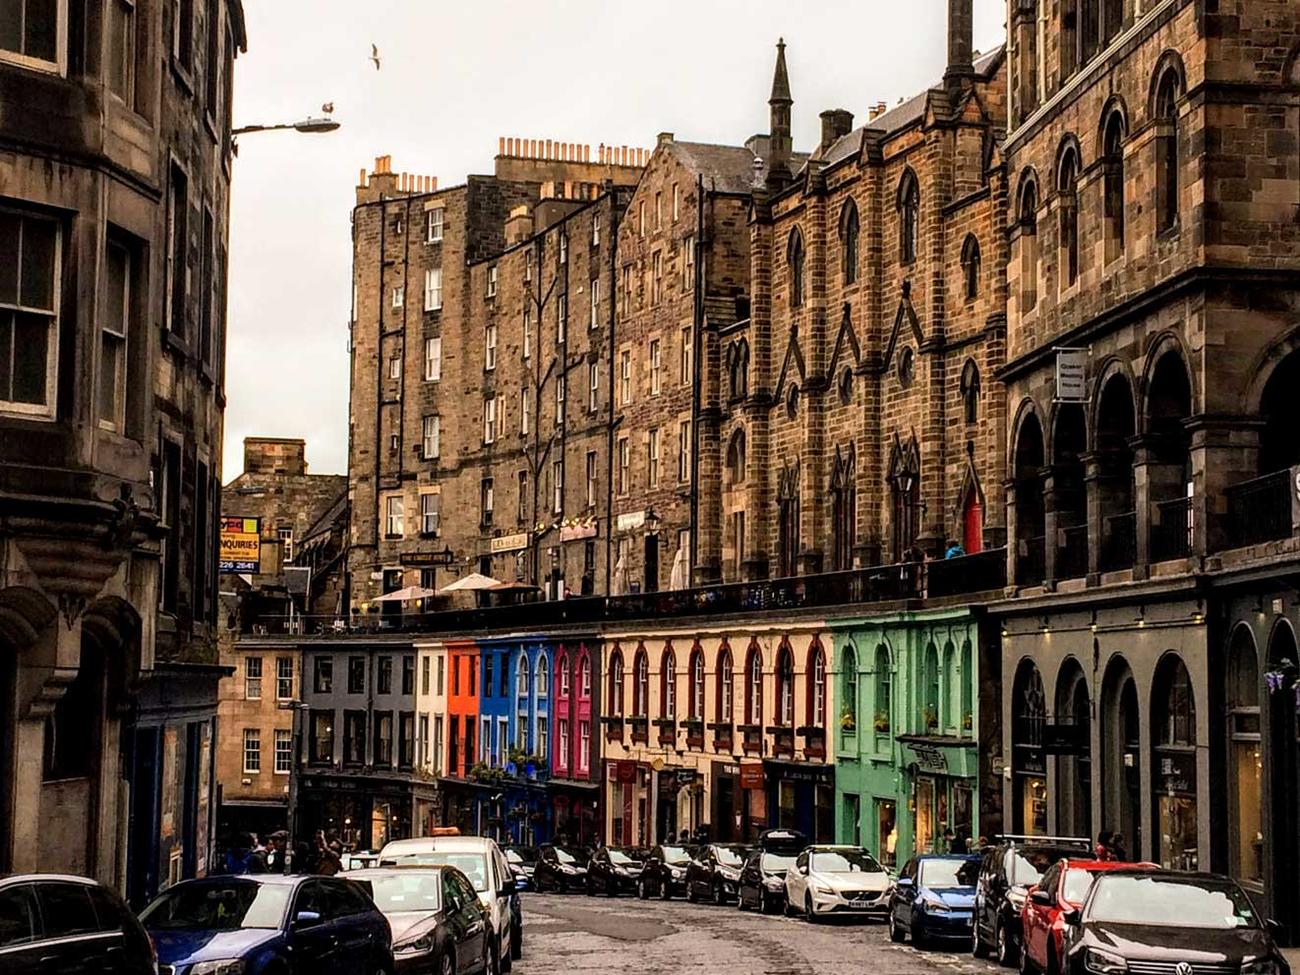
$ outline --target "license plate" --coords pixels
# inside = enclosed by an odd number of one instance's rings
[[[857,910],[866,910],[869,906],[869,902],[866,900],[853,900],[849,902],[849,908]]]

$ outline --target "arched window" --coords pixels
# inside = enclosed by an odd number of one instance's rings
[[[570,681],[569,662],[567,654],[561,653],[557,659],[558,696],[566,698],[570,696]]]
[[[717,665],[717,720],[724,724],[729,724],[733,721],[734,703],[733,660],[730,649],[724,644],[719,653]]]
[[[705,703],[705,678],[704,657],[702,651],[697,648],[692,652],[690,664],[690,680],[689,717],[696,721],[702,721],[704,717]]]
[[[963,367],[960,383],[960,391],[963,403],[965,420],[967,424],[977,423],[981,383],[979,369],[973,359],[968,359]]]
[[[762,696],[763,686],[762,659],[760,651],[756,648],[752,648],[749,652],[746,664],[746,723],[752,726],[759,726],[762,722]]]
[[[676,718],[676,686],[675,655],[671,649],[665,649],[661,658],[661,717],[665,719]]]
[[[1077,281],[1079,268],[1079,253],[1077,187],[1079,168],[1079,158],[1073,146],[1068,146],[1061,155],[1058,176],[1059,209],[1062,283],[1065,288],[1071,286]]]
[[[743,399],[747,394],[747,390],[749,355],[749,347],[747,339],[742,338],[728,345],[727,360],[729,377],[730,395],[731,400]]]
[[[876,733],[888,734],[892,726],[892,662],[888,647],[883,642],[876,647],[874,669],[875,694],[873,720],[873,727]]]
[[[538,656],[536,678],[536,694],[539,698],[548,696],[550,691],[550,673],[548,657],[543,653]]]
[[[1018,669],[1013,686],[1012,717],[1013,820],[1015,831],[1030,835],[1044,835],[1047,829],[1046,773],[1042,748],[1043,732],[1046,721],[1046,704],[1044,687],[1038,667],[1031,660],[1023,660]]]
[[[517,696],[526,701],[530,695],[531,681],[531,669],[526,653],[522,652],[518,655],[516,682]]]
[[[648,657],[643,649],[639,649],[635,658],[634,669],[634,691],[633,716],[643,718],[648,716],[648,696],[649,682]]]
[[[726,473],[731,486],[744,484],[747,474],[747,454],[745,430],[737,429],[731,437],[728,447],[726,461]]]
[[[964,735],[969,735],[973,733],[973,708],[975,676],[973,664],[973,654],[971,641],[967,640],[963,642],[961,654],[961,665],[960,680],[961,684],[960,697],[961,705],[960,728]]]
[[[591,695],[591,666],[589,656],[584,652],[579,659],[578,671],[579,677],[578,681],[580,697],[589,699]]]
[[[957,712],[960,700],[960,678],[958,674],[958,661],[954,644],[950,641],[945,644],[943,652],[943,668],[941,694],[941,708],[940,727],[945,730],[958,727],[960,723],[960,716]]]
[[[1125,241],[1125,200],[1123,147],[1125,136],[1124,116],[1119,109],[1113,109],[1107,117],[1103,134],[1103,197],[1105,225],[1106,260],[1108,264],[1123,252]]]
[[[814,641],[810,649],[807,673],[808,686],[807,725],[816,728],[825,728],[826,718],[826,671],[825,654],[819,642]]]
[[[1192,683],[1187,668],[1175,654],[1168,654],[1157,669],[1151,709],[1154,745],[1153,778],[1155,834],[1158,839],[1158,861],[1164,868],[1196,871],[1199,865],[1197,798],[1196,713]]]
[[[1045,507],[1042,489],[1042,472],[1045,464],[1044,441],[1042,428],[1037,416],[1032,414],[1024,418],[1017,435],[1014,461],[1016,528],[1016,580],[1018,585],[1031,586],[1044,582],[1046,570],[1045,556],[1046,548]]]
[[[794,714],[794,682],[795,678],[792,654],[788,648],[783,647],[778,653],[777,664],[777,724],[786,728],[793,724]]]
[[[915,262],[919,249],[919,219],[920,197],[919,187],[916,177],[909,168],[904,174],[899,186],[897,201],[899,216],[900,250],[900,263],[909,264]]]
[[[841,652],[840,666],[841,670],[841,705],[840,726],[843,731],[856,731],[858,702],[858,667],[855,647],[851,644],[846,644]]]
[[[1177,106],[1180,88],[1178,75],[1174,67],[1168,67],[1160,79],[1156,92],[1155,103],[1156,137],[1156,209],[1157,231],[1162,233],[1174,230],[1178,224],[1179,192],[1178,113]]]
[[[842,209],[839,228],[841,245],[843,281],[847,285],[856,283],[858,271],[860,226],[858,211],[854,200],[849,199]]]
[[[973,234],[967,236],[963,244],[961,256],[965,298],[971,300],[978,297],[981,271],[981,262],[980,247],[977,239]]]
[[[800,230],[796,226],[789,235],[787,253],[790,301],[791,307],[800,307],[804,302],[805,250]]]
[[[922,727],[928,733],[934,732],[939,727],[941,702],[940,693],[940,675],[938,649],[931,641],[927,646],[924,656],[924,673],[922,691]]]
[[[624,664],[621,651],[616,650],[611,657],[609,677],[609,704],[611,715],[621,717],[624,712]]]
[[[1037,219],[1038,197],[1036,182],[1030,177],[1022,181],[1018,210],[1018,240],[1020,252],[1019,281],[1019,297],[1022,312],[1031,310],[1036,306],[1038,269],[1037,230]]]

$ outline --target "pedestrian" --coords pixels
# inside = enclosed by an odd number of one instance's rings
[[[945,559],[951,559],[961,557],[966,554],[964,549],[960,542],[951,539],[947,544],[945,554]]]
[[[1112,848],[1112,841],[1113,833],[1108,830],[1103,830],[1099,832],[1097,842],[1095,846],[1095,856],[1097,860],[1106,861],[1114,859]]]
[[[684,845],[689,843],[691,838],[690,831],[686,829],[682,829],[679,833],[678,838],[678,842]]]
[[[1111,855],[1110,859],[1118,861],[1128,861],[1128,855],[1125,846],[1124,838],[1122,833],[1117,832],[1112,835],[1110,845]]]
[[[331,835],[328,841],[323,831],[317,831],[317,855],[316,874],[326,876],[333,876],[340,872],[342,865],[342,848],[338,841]]]
[[[960,829],[957,833],[951,847],[951,852],[955,854],[966,854],[970,853],[970,839],[965,829]]]
[[[248,834],[249,851],[245,861],[246,868],[245,872],[251,874],[259,874],[267,872],[267,863],[265,849],[260,842],[256,834]]]
[[[955,849],[956,839],[955,831],[950,827],[944,829],[943,839],[946,851],[950,853],[960,852]]]
[[[268,873],[285,874],[289,872],[289,864],[288,831],[280,830],[271,834],[268,838],[268,851],[266,857]]]

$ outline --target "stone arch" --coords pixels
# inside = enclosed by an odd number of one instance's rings
[[[1198,778],[1196,751],[1199,744],[1195,687],[1185,661],[1179,651],[1167,650],[1156,664],[1151,687],[1150,710],[1152,717],[1152,812],[1156,859],[1165,867],[1194,871],[1199,865],[1199,845],[1197,816]]]
[[[0,590],[0,643],[15,652],[33,643],[44,629],[52,623],[57,615],[57,608],[46,596],[33,588],[22,586],[12,586]]]
[[[1143,372],[1139,385],[1142,400],[1139,418],[1139,432],[1151,432],[1151,422],[1153,410],[1152,401],[1154,395],[1172,391],[1158,387],[1158,380],[1180,380],[1186,387],[1189,411],[1196,412],[1194,399],[1195,378],[1185,346],[1180,336],[1172,330],[1164,330],[1150,340],[1144,357]],[[1171,356],[1175,358],[1182,375],[1167,371],[1172,367]]]
[[[1041,672],[1033,659],[1025,655],[1018,663],[1014,675],[1011,702],[1011,750],[1013,806],[1012,813],[1013,830],[1018,833],[1046,833],[1046,772],[1042,737],[1047,718],[1047,703]]]
[[[1186,93],[1186,73],[1181,56],[1177,51],[1170,49],[1161,54],[1152,73],[1149,85],[1147,110],[1149,118],[1153,120],[1161,117],[1159,103],[1162,91],[1170,75],[1176,93],[1180,98]]]
[[[789,302],[793,308],[803,305],[805,288],[805,265],[806,251],[802,231],[797,224],[788,234],[786,253],[789,277]]]
[[[743,425],[738,425],[733,431],[729,439],[725,457],[726,487],[731,487],[744,484],[747,479],[747,438],[746,431]]]
[[[1102,413],[1104,395],[1109,387],[1112,395],[1120,388],[1109,386],[1117,379],[1123,382],[1130,408],[1127,425],[1129,431],[1127,436],[1135,435],[1138,427],[1135,390],[1137,384],[1129,363],[1116,356],[1112,356],[1103,361],[1093,382],[1092,394],[1090,398],[1088,424],[1090,450],[1099,450],[1102,427]],[[1111,421],[1117,421],[1121,418],[1113,413],[1106,418]],[[1114,401],[1105,405],[1113,411]]]
[[[1042,472],[1046,464],[1044,432],[1038,410],[1022,413],[1017,425],[1011,467],[1015,490],[1016,584],[1021,585],[1038,585],[1045,579],[1046,510],[1042,489]]]
[[[1022,172],[1019,178],[1016,196],[1016,219],[1022,228],[1036,226],[1036,215],[1041,197],[1039,191],[1039,180],[1036,170],[1032,167],[1026,167]]]
[[[1067,132],[1061,139],[1058,144],[1053,163],[1053,187],[1056,192],[1060,192],[1064,166],[1072,160],[1074,167],[1074,174],[1076,179],[1082,174],[1084,157],[1078,137],[1073,132]]]
[[[1120,93],[1116,92],[1111,94],[1105,103],[1100,114],[1097,134],[1099,146],[1106,146],[1106,134],[1110,127],[1117,122],[1125,139],[1131,131],[1130,116],[1126,101]]]
[[[1141,705],[1135,676],[1126,658],[1116,652],[1108,660],[1102,683],[1098,716],[1101,726],[1100,780],[1103,792],[1101,828],[1124,833],[1128,850],[1139,857],[1141,849]]]
[[[1057,724],[1062,730],[1069,728],[1078,749],[1073,753],[1060,755],[1057,760],[1058,827],[1066,835],[1092,836],[1091,786],[1092,782],[1091,737],[1091,692],[1087,671],[1076,655],[1070,654],[1062,661],[1056,676],[1053,709]]]

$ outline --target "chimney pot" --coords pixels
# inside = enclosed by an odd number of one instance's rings
[[[661,146],[674,140],[674,133],[670,132],[662,132],[658,134],[657,138],[656,147]]]

